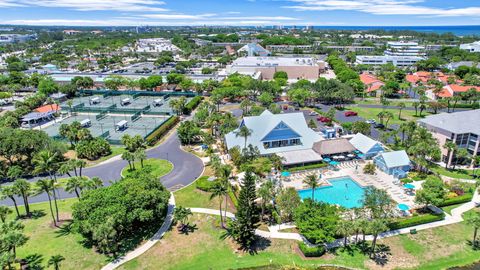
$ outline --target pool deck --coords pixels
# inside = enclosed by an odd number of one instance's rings
[[[293,187],[297,190],[309,189],[309,187],[303,183],[303,179],[308,175],[314,173],[318,175],[322,173],[322,180],[319,186],[330,186],[327,180],[345,177],[350,177],[362,187],[373,186],[379,189],[386,190],[393,200],[394,200],[399,204],[407,204],[411,209],[418,208],[414,201],[414,194],[407,194],[402,184],[394,184],[395,180],[393,176],[387,174],[377,169],[375,175],[363,174],[363,168],[366,163],[361,161],[353,162],[342,163],[337,166],[338,170],[324,169],[318,169],[294,173],[289,178],[282,181],[284,187]],[[416,190],[421,186],[421,182],[415,182]]]

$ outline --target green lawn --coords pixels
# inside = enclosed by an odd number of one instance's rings
[[[392,109],[372,108],[366,108],[353,106],[345,109],[345,110],[349,110],[357,112],[359,116],[365,119],[374,119],[379,122],[377,115],[382,111],[386,111],[391,112],[394,116],[388,123],[389,125],[394,124],[400,124],[407,121],[415,121],[421,117],[415,115],[415,111],[407,110],[402,110],[401,116],[402,120],[398,119],[399,109]],[[423,112],[422,117],[429,113]]]
[[[219,198],[210,199],[210,193],[206,192],[196,189],[195,182],[190,185],[180,190],[174,192],[175,199],[176,205],[180,206],[189,207],[206,208],[219,209]],[[223,201],[222,207],[224,207],[224,203]]]
[[[62,263],[60,269],[99,269],[109,261],[107,257],[98,253],[91,247],[83,245],[83,237],[79,234],[68,229],[71,222],[67,221],[59,228],[53,227],[48,203],[31,204],[31,210],[40,213],[40,217],[20,220],[25,226],[25,233],[29,238],[28,242],[23,246],[17,249],[17,258],[25,258],[28,256],[37,257],[41,266],[47,268],[47,262],[51,256],[59,254],[66,258]],[[58,201],[59,210],[61,219],[66,220],[71,220],[71,207],[78,199],[66,199]],[[15,212],[12,208],[13,212],[9,217],[11,219],[15,217]],[[22,205],[19,212],[24,213],[24,208]]]
[[[232,269],[261,266],[272,264],[281,265],[292,265],[309,267],[321,264],[340,264],[361,269],[365,269],[364,264],[364,255],[355,250],[351,252],[340,252],[335,256],[326,256],[322,259],[304,260],[294,251],[297,245],[296,241],[282,240],[275,239],[267,243],[264,249],[253,255],[235,250],[234,245],[230,240],[222,240],[223,231],[217,228],[218,221],[216,217],[199,214],[195,214],[190,220],[190,224],[195,224],[197,229],[196,231],[187,235],[179,234],[176,229],[173,229],[165,235],[164,239],[144,254],[137,258],[123,265],[118,269]]]
[[[147,169],[151,170],[152,175],[156,177],[161,177],[169,173],[173,168],[173,164],[170,162],[166,160],[160,159],[146,159],[148,160],[144,160],[144,168]],[[122,170],[122,176],[127,176],[131,171],[127,164],[127,166]],[[136,170],[141,169],[141,164],[139,161],[134,163]]]
[[[456,204],[458,205],[453,205],[442,207],[441,208],[443,211],[449,214],[451,214],[451,210],[458,207],[462,205],[463,204]]]
[[[448,177],[460,179],[474,179],[473,174],[473,170],[457,169],[454,170],[450,169],[445,169],[445,167],[436,165],[430,169],[434,172]]]

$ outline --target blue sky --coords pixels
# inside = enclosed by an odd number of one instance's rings
[[[364,25],[368,26],[443,25],[480,25],[480,0],[316,0],[0,0],[0,24],[64,25],[80,26],[143,25],[301,25]]]

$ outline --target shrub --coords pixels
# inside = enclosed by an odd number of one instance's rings
[[[80,142],[76,145],[75,149],[79,158],[85,158],[89,160],[95,160],[103,156],[107,156],[107,155],[111,154],[111,148],[109,143],[103,138],[98,137],[89,140],[85,140]]]
[[[197,189],[207,192],[210,192],[217,182],[217,180],[213,181],[210,181],[208,180],[209,176],[203,176],[196,180],[195,184]]]
[[[391,230],[395,230],[428,223],[443,220],[445,216],[443,213],[438,215],[432,214],[427,214],[414,216],[407,218],[402,218],[398,220],[395,220],[389,223],[388,226]]]
[[[196,96],[188,102],[185,106],[183,110],[184,115],[185,114],[189,114],[199,105],[203,98],[200,96]]]
[[[88,242],[96,245],[99,250],[105,253],[112,253],[115,255],[117,251],[126,251],[134,247],[140,241],[149,234],[158,228],[165,218],[170,193],[154,176],[142,171],[138,171],[133,173],[109,186],[84,192],[80,201],[74,204],[72,213],[75,224],[82,235],[86,238]]]
[[[441,207],[453,205],[470,202],[471,201],[473,197],[473,193],[465,193],[465,194],[455,197],[449,198],[444,200],[441,204],[440,204],[436,206]]]
[[[179,122],[179,117],[177,116],[173,116],[166,121],[165,121],[162,125],[149,135],[147,136],[146,141],[149,145],[153,145],[154,144],[165,134],[174,126]]]
[[[326,250],[324,246],[320,246],[312,247],[307,246],[304,242],[299,242],[298,246],[301,251],[304,255],[306,257],[319,257],[325,254]]]
[[[328,164],[324,163],[318,163],[320,164],[315,164],[307,165],[303,166],[295,167],[288,169],[291,172],[295,172],[305,170],[307,170],[319,168],[323,168],[328,166]]]

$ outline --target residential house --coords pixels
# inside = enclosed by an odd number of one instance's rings
[[[381,91],[379,91],[385,84],[374,75],[372,74],[366,73],[362,73],[360,76],[360,80],[362,81],[365,86],[366,91],[368,95],[373,96],[379,96],[381,95]]]

